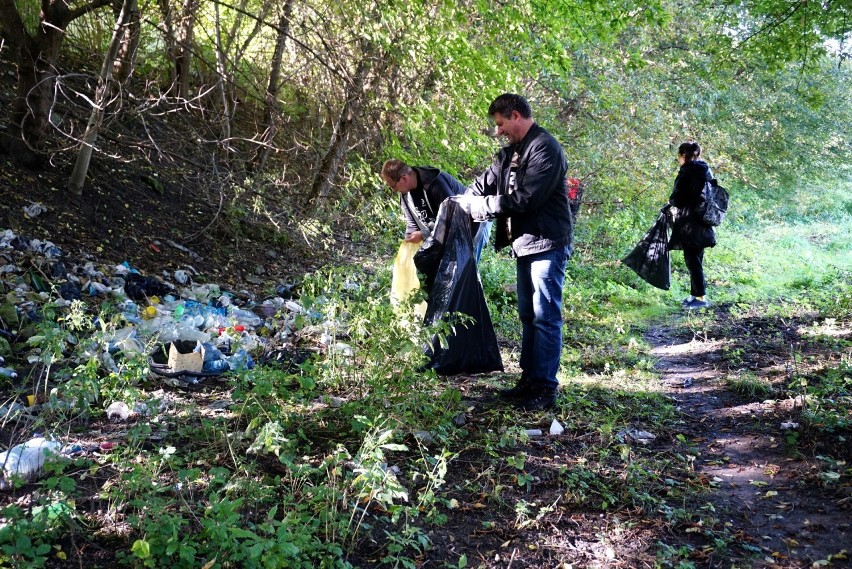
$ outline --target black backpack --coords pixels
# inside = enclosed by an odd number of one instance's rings
[[[701,193],[701,199],[697,211],[702,221],[706,224],[712,226],[719,226],[724,220],[728,209],[729,201],[729,193],[725,188],[719,185],[717,180],[715,178],[706,181]]]

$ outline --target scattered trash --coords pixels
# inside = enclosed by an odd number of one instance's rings
[[[538,437],[543,435],[543,433],[541,429],[527,429],[523,432],[529,437]]]
[[[129,419],[132,413],[128,405],[123,402],[114,402],[108,406],[106,410],[107,418],[113,421],[125,421]]]
[[[195,348],[189,352],[181,352],[179,347],[172,341],[169,348],[168,364],[169,370],[173,373],[185,372],[200,373],[204,367],[205,351],[204,344],[198,342]]]
[[[782,422],[779,427],[783,430],[795,430],[799,428],[799,423],[790,421],[791,422]]]
[[[561,435],[565,430],[563,426],[555,419],[554,419],[551,424],[549,431],[550,435]]]
[[[21,414],[26,412],[26,408],[22,405],[16,402],[12,402],[11,404],[5,405],[0,406],[0,422],[5,421],[11,420],[17,418]]]
[[[416,440],[425,446],[432,446],[436,444],[436,441],[434,437],[430,432],[426,431],[415,431],[412,433]]]
[[[656,439],[657,436],[647,431],[640,430],[633,428],[622,430],[616,434],[616,439],[623,443],[634,442],[642,445],[646,445]]]
[[[27,218],[34,218],[48,210],[47,207],[39,203],[31,203],[30,205],[22,208]]]
[[[59,442],[49,440],[43,437],[35,437],[26,442],[15,446],[0,454],[0,464],[3,470],[3,480],[0,480],[0,489],[11,489],[9,478],[19,476],[28,481],[36,478],[43,466],[48,456],[58,454],[62,446]]]

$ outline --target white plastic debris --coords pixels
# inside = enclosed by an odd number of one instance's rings
[[[527,436],[532,437],[537,437],[542,436],[543,432],[539,429],[527,429],[524,431]]]
[[[782,422],[779,427],[783,430],[794,430],[799,428],[799,423],[790,421],[791,422]]]
[[[106,410],[107,417],[109,420],[120,421],[126,421],[132,414],[131,410],[127,404],[120,401],[111,403]]]
[[[0,464],[5,478],[20,476],[28,480],[34,479],[43,466],[48,456],[58,454],[62,446],[59,442],[47,440],[43,437],[35,437],[25,443],[19,444],[0,454]]]
[[[43,213],[47,211],[47,207],[39,203],[31,203],[30,205],[22,208],[25,214],[29,218],[34,218]]]
[[[561,435],[564,431],[564,427],[555,419],[554,419],[551,424],[549,431],[550,435]]]
[[[285,307],[292,312],[303,314],[307,312],[300,304],[292,300],[287,300],[285,303]]]
[[[633,428],[620,431],[615,435],[617,439],[622,442],[634,442],[638,444],[646,445],[656,439],[655,435],[647,431],[640,430]]]

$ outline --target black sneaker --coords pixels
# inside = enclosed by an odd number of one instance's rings
[[[518,400],[514,405],[517,409],[524,411],[539,411],[548,409],[554,406],[557,398],[557,389],[549,387],[538,387],[531,390],[530,394],[526,397]]]
[[[705,300],[701,300],[694,298],[687,302],[682,305],[685,310],[689,311],[703,309],[709,307],[709,302]]]
[[[529,396],[533,389],[533,385],[523,374],[514,387],[501,389],[499,390],[499,394],[502,398],[513,400],[525,398]]]

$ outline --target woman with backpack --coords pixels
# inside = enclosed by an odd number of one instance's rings
[[[706,285],[703,268],[704,249],[715,246],[716,240],[713,227],[703,221],[699,208],[703,188],[706,182],[714,178],[707,163],[700,158],[701,148],[697,142],[689,141],[681,144],[678,150],[678,159],[680,166],[669,201],[669,212],[672,218],[672,231],[668,246],[669,250],[683,250],[684,260],[690,275],[690,294],[681,304],[687,310],[706,308],[709,304],[706,297]]]

